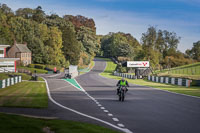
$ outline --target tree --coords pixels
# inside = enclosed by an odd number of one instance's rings
[[[93,19],[89,19],[83,16],[79,15],[75,16],[69,15],[64,15],[64,17],[63,18],[68,21],[72,22],[75,27],[76,31],[80,30],[82,28],[80,27],[85,27],[89,28],[95,32],[96,34],[96,29],[94,20]]]
[[[13,39],[14,40],[11,31],[10,33],[9,25],[7,23],[7,16],[5,14],[4,15],[0,9],[0,44],[8,44],[8,45],[13,43]]]
[[[63,45],[62,47],[62,32],[56,27],[50,27],[50,29],[49,36],[50,36],[48,41],[46,42],[45,47],[48,57],[47,58],[47,62],[46,62],[47,64],[60,65],[64,66],[66,62],[66,61],[63,54],[62,49]]]
[[[11,8],[10,8],[5,4],[0,4],[0,9],[1,13],[3,13],[9,18],[14,16],[14,14]]]
[[[196,41],[198,42],[193,43],[193,46],[191,50],[188,49],[186,52],[187,55],[192,58],[198,61],[200,61],[200,41]]]
[[[32,19],[34,12],[34,10],[30,8],[19,8],[16,12],[16,16],[20,16],[26,19]]]
[[[110,33],[107,35],[103,37],[102,36],[101,43],[101,50],[103,51],[103,55],[106,57],[113,57],[120,58],[118,57],[125,59],[133,60],[137,55],[141,48],[141,45],[139,43],[132,35],[123,33],[121,32],[117,32],[119,33]],[[124,57],[126,58],[123,58]]]
[[[89,60],[85,62],[89,62],[90,63],[92,59],[93,59],[97,52],[98,53],[100,49],[100,44],[98,42],[96,34],[92,29],[85,27],[82,26],[82,28],[81,26],[79,31],[78,29],[77,35],[77,39],[80,43],[81,41],[82,46],[81,47],[81,52],[85,53],[86,54],[88,55],[84,57],[88,57],[87,59]]]
[[[34,13],[32,19],[33,17],[33,21],[34,20],[39,23],[40,23],[45,19],[45,15],[44,11],[43,11],[41,6],[38,6],[35,10],[34,8]]]
[[[66,59],[69,60],[70,64],[74,65],[78,65],[79,63],[80,56],[81,50],[81,46],[80,42],[77,41],[76,37],[75,32],[74,30],[70,28],[65,27],[63,28],[62,28],[63,44],[63,51]]]
[[[147,32],[142,34],[142,38],[141,38],[143,50],[142,54],[145,59],[151,59],[150,61],[154,63],[150,63],[154,66],[158,66],[165,65],[169,62],[166,62],[165,57],[167,56],[171,56],[175,57],[178,53],[177,49],[180,38],[180,37],[177,36],[176,33],[172,32],[168,32],[167,30],[157,30],[154,26],[153,28],[152,26],[148,28]],[[154,64],[155,62],[157,64]]]
[[[74,27],[71,22],[67,21],[55,14],[51,14],[53,15],[46,17],[48,18],[44,20],[43,23],[47,24],[49,26],[54,26],[59,28],[59,29],[62,33],[62,38],[63,42],[62,43],[63,47],[62,50],[65,57],[70,63],[70,64],[77,65],[79,62],[81,49],[81,45],[76,38],[76,34],[74,28]]]

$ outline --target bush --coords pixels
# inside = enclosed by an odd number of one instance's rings
[[[116,70],[121,73],[126,73],[127,71],[127,69],[126,68],[121,66],[122,65],[117,65]]]
[[[35,64],[35,68],[41,69],[45,69],[45,65],[39,64]]]
[[[35,64],[29,64],[28,67],[31,68],[35,68]]]

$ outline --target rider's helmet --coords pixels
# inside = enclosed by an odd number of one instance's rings
[[[123,76],[121,80],[124,81],[125,79]]]

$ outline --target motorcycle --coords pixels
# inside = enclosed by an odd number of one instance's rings
[[[119,95],[119,101],[124,101],[126,92],[126,87],[124,86],[120,86],[119,89],[118,97]]]
[[[65,74],[64,77],[66,79],[71,79],[72,75],[71,77],[71,74]]]

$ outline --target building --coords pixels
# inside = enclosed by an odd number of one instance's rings
[[[30,50],[28,49],[27,44],[18,44],[16,43],[8,50],[7,55],[9,58],[19,58],[21,59],[17,61],[17,65],[22,65],[26,66],[30,64],[31,64],[32,60],[31,55],[32,57],[32,54]]]
[[[3,72],[16,72],[16,61],[20,59],[17,58],[6,58],[6,48],[11,46],[9,45],[0,45],[0,70],[1,74]]]

